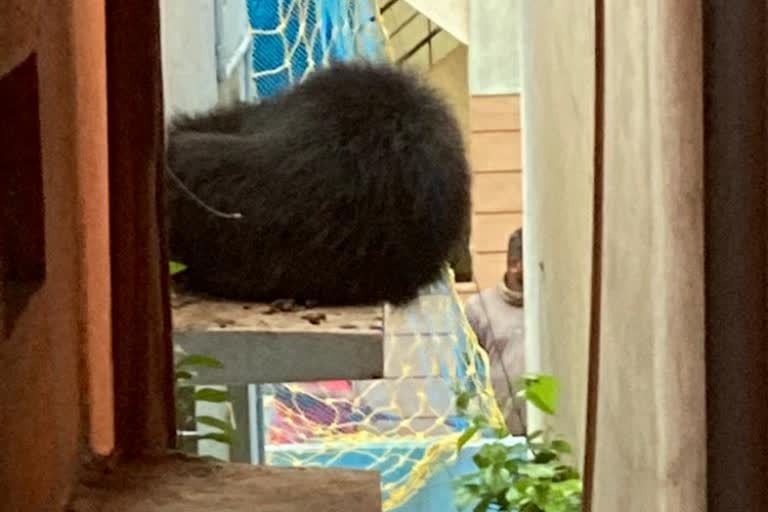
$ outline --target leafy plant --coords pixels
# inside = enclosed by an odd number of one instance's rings
[[[563,461],[564,456],[571,453],[570,443],[552,433],[551,428],[529,433],[521,443],[509,444],[500,441],[509,435],[506,428],[496,428],[492,434],[500,440],[483,445],[473,458],[477,471],[459,478],[457,482],[457,495],[459,504],[463,506],[473,506],[473,512],[579,512],[581,508],[582,483],[578,471],[572,466]],[[520,380],[517,396],[523,398],[548,415],[555,414],[558,398],[558,382],[553,376],[528,374]],[[456,410],[470,420],[470,425],[459,438],[457,446],[458,451],[479,432],[489,430],[489,420],[481,414],[472,416],[470,412],[472,401],[478,397],[470,392],[456,394]]]
[[[222,368],[223,364],[217,359],[202,354],[185,354],[181,349],[177,347],[180,358],[175,365],[177,423],[179,430],[179,439],[181,443],[186,441],[195,442],[199,440],[211,440],[231,445],[234,441],[235,427],[232,420],[233,415],[230,409],[229,419],[225,420],[207,415],[194,415],[196,402],[224,403],[230,402],[231,398],[228,391],[212,387],[192,387],[188,383],[195,375],[195,368]],[[202,424],[213,428],[213,431],[202,434],[195,433],[196,425]],[[190,436],[186,432],[195,432]],[[183,445],[178,447],[183,449]]]
[[[170,261],[169,263],[169,267],[170,275],[173,275],[172,276],[184,271],[187,267],[183,263],[175,261]]]
[[[176,350],[180,357],[175,365],[176,399],[179,448],[192,451],[191,446],[185,446],[185,442],[195,443],[200,440],[211,440],[231,445],[234,441],[235,427],[233,421],[234,416],[230,408],[229,419],[225,420],[208,415],[195,415],[195,402],[226,403],[232,401],[228,391],[212,387],[192,387],[188,383],[195,375],[195,368],[222,368],[223,364],[218,360],[212,357],[200,354],[186,354],[178,346]],[[169,269],[171,276],[175,275],[184,271],[187,267],[183,263],[175,261],[169,261]],[[212,431],[201,434],[197,433],[195,429],[200,424],[212,427]]]

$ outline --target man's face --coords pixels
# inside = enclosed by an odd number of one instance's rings
[[[507,279],[512,283],[522,286],[523,284],[523,264],[521,260],[510,260],[508,264],[508,270]]]

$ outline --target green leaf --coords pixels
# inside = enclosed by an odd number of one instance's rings
[[[211,416],[203,415],[201,416],[196,416],[195,420],[199,423],[219,429],[225,432],[232,432],[232,426],[230,422]]]
[[[489,509],[492,502],[492,498],[490,497],[486,497],[480,501],[473,509],[473,512],[487,512]]]
[[[548,479],[553,478],[556,474],[555,469],[549,465],[530,463],[532,464],[525,464],[520,466],[518,470],[520,474],[528,476],[534,479]]]
[[[511,446],[510,446],[508,451],[509,457],[513,460],[528,460],[530,457],[530,453],[528,445],[525,443],[517,443]]]
[[[534,458],[534,462],[541,464],[545,464],[557,459],[559,458],[557,452],[547,449],[543,449],[543,450],[536,452]]]
[[[456,409],[460,412],[466,411],[470,401],[471,397],[471,393],[467,391],[463,391],[456,396]]]
[[[457,444],[457,450],[460,451],[463,447],[478,431],[479,427],[475,425],[472,425],[464,431],[458,439]]]
[[[505,425],[503,425],[494,429],[494,433],[495,437],[499,439],[503,439],[510,435],[509,431]]]
[[[177,370],[175,373],[175,380],[187,380],[192,378],[193,376],[189,371],[183,370]]]
[[[186,356],[176,363],[176,367],[178,368],[190,366],[206,367],[211,368],[223,368],[223,364],[215,358],[200,354],[191,354]]]
[[[506,500],[511,504],[516,504],[524,496],[514,487],[510,487],[507,491],[505,495]]]
[[[219,442],[226,444],[232,444],[232,439],[231,435],[225,433],[221,433],[211,432],[212,433],[207,433],[199,436],[198,439],[203,440],[211,440]]]
[[[534,481],[527,477],[521,477],[515,481],[514,486],[518,491],[524,494],[527,494],[529,488],[534,485]]]
[[[183,263],[174,261],[170,261],[169,266],[169,270],[171,275],[174,275],[179,273],[183,271],[187,268]]]
[[[572,448],[570,444],[564,440],[559,439],[552,442],[552,448],[556,451],[560,453],[568,454],[572,453]]]
[[[558,479],[562,481],[575,480],[580,481],[580,475],[578,471],[574,467],[570,466],[560,466],[558,469]]]
[[[526,380],[524,397],[540,410],[551,415],[555,414],[558,397],[558,382],[554,377],[546,375],[542,375],[534,379]]]
[[[482,446],[480,450],[475,455],[473,459],[478,467],[482,468],[494,465],[499,466],[503,466],[507,459],[509,447],[501,443],[490,443]]]
[[[565,496],[574,495],[580,495],[582,492],[582,484],[581,480],[577,479],[571,479],[565,481],[553,483],[552,488],[557,490]]]
[[[482,469],[489,466],[491,464],[491,460],[480,450],[473,457],[473,461],[478,468]]]
[[[196,389],[194,397],[196,401],[200,401],[216,403],[226,402],[230,400],[228,391],[211,388],[201,388],[197,390]]]

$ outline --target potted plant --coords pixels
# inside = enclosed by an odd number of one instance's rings
[[[526,435],[523,442],[512,444],[501,442],[510,435],[504,427],[492,429],[486,416],[470,414],[472,403],[478,396],[465,392],[457,394],[456,403],[457,411],[469,421],[469,426],[458,440],[457,450],[461,450],[467,442],[479,433],[489,433],[498,440],[483,445],[473,458],[477,471],[457,478],[457,504],[463,507],[472,507],[473,512],[581,512],[582,482],[578,470],[563,459],[572,452],[570,444],[560,437],[555,435],[549,427]],[[558,382],[553,376],[529,374],[520,379],[517,395],[523,398],[547,415],[554,415],[558,397]]]

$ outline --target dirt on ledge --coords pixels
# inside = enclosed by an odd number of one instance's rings
[[[123,463],[113,470],[103,468],[87,474],[75,493],[67,512],[314,512],[377,512],[381,510],[380,478],[376,472],[319,468],[288,468],[255,466],[244,464],[228,463],[176,454],[160,457],[149,457]]]

